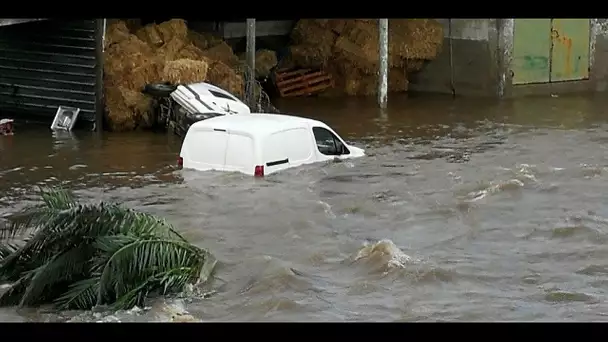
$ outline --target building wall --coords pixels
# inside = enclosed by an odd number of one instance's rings
[[[588,78],[583,80],[563,81],[554,81],[537,84],[514,84],[513,80],[514,58],[513,54],[514,48],[513,44],[514,40],[515,19],[501,19],[499,34],[499,48],[502,52],[503,63],[501,67],[500,79],[501,81],[500,87],[502,91],[498,93],[504,97],[513,97],[531,95],[559,94],[577,92],[585,92],[589,93],[608,90],[608,19],[590,19],[590,23],[588,59]]]
[[[498,73],[498,64],[497,19],[439,19],[444,28],[444,40],[442,50],[436,59],[427,63],[422,70],[412,75],[410,79],[410,90],[417,91],[443,93],[460,95],[493,96],[497,95]]]
[[[34,119],[51,122],[59,106],[73,106],[81,109],[78,122],[86,122],[95,123],[102,109],[101,102],[101,40],[98,36],[100,31],[94,18],[89,20],[47,20],[0,27],[0,107],[1,117],[13,117],[18,118],[24,115]]]
[[[410,90],[473,96],[514,97],[528,95],[539,95],[575,92],[595,92],[608,90],[608,19],[590,19],[588,70],[588,78],[583,80],[562,81],[553,72],[554,79],[545,83],[525,84],[513,84],[513,70],[517,68],[514,59],[514,39],[515,19],[442,19],[444,30],[444,46],[438,58],[428,62],[420,72],[411,76]],[[532,42],[531,48],[535,48]]]

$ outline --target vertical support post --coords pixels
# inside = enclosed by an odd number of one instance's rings
[[[106,24],[106,18],[102,19],[96,19],[95,24],[95,31],[96,51],[95,55],[96,59],[95,70],[96,77],[95,78],[95,110],[96,114],[95,129],[98,133],[101,133],[103,129],[103,118],[105,110],[103,76],[104,54],[104,44]]]
[[[248,73],[246,89],[247,102],[253,112],[255,109],[251,106],[254,106],[255,84],[255,54],[256,50],[255,43],[256,38],[255,25],[255,19],[246,19],[246,59],[248,68],[247,73]]]
[[[388,19],[379,19],[379,69],[378,92],[378,102],[381,109],[387,109],[388,73]]]

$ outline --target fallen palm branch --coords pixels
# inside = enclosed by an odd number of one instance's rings
[[[210,253],[189,243],[165,221],[152,215],[139,212],[111,203],[79,204],[69,192],[62,190],[44,190],[41,194],[44,205],[26,211],[12,217],[8,226],[0,232],[0,281],[9,282],[13,285],[0,296],[0,306],[35,306],[52,302],[61,309],[90,309],[97,305],[105,305],[115,309],[128,309],[136,305],[142,305],[146,297],[155,294],[165,295],[182,291],[186,285],[206,282],[213,271],[215,260]],[[19,245],[7,243],[14,240],[27,235]]]

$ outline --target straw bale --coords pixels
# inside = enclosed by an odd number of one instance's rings
[[[215,61],[219,61],[229,66],[235,66],[239,64],[239,59],[234,53],[232,49],[226,42],[222,41],[221,43],[209,49],[203,50],[203,55],[209,59]]]
[[[421,59],[432,60],[440,53],[443,42],[443,26],[436,19],[391,19],[389,26],[389,41],[392,41],[393,51],[401,57],[408,59]]]
[[[257,51],[255,57],[255,74],[256,78],[264,78],[268,76],[273,68],[277,65],[277,57],[275,51],[271,50],[263,49]]]
[[[406,61],[406,65],[408,73],[416,72],[417,71],[421,70],[424,65],[425,61],[426,60],[420,59],[409,59],[407,60]]]
[[[358,66],[356,67],[366,73],[372,73],[377,72],[378,58],[377,53],[375,54],[369,50],[365,50],[360,46],[352,42],[346,36],[342,36],[337,39],[334,49],[335,56],[349,63]]]
[[[104,49],[106,49],[112,45],[123,41],[129,38],[130,34],[129,30],[127,27],[125,22],[121,20],[116,20],[107,26],[104,41]]]
[[[152,107],[152,99],[138,91],[134,91],[124,87],[119,86],[115,87],[106,87],[106,93],[105,97],[107,113],[107,121],[112,131],[125,131],[134,129],[141,123],[141,118],[145,116],[149,117]],[[143,124],[151,124],[150,120],[146,120]]]
[[[133,69],[142,64],[148,63],[152,57],[152,49],[147,44],[140,40],[135,35],[131,35],[126,39],[118,43],[111,45],[104,53],[104,73],[111,76],[120,75],[131,72]]]
[[[125,22],[126,25],[129,30],[129,32],[133,34],[134,33],[138,31],[142,26],[142,24],[141,19],[137,18],[129,18],[131,19],[126,19]]]
[[[163,82],[164,62],[156,58],[147,61],[138,65],[129,71],[122,74],[117,74],[112,76],[108,75],[108,84],[119,85],[126,88],[137,91],[142,91],[146,84],[152,83]]]
[[[214,35],[210,33],[200,33],[191,29],[188,33],[188,38],[195,46],[201,50],[205,50],[216,46],[222,43],[223,39]]]
[[[183,19],[172,19],[162,23],[157,26],[157,29],[165,43],[175,38],[185,41],[189,40],[188,39],[188,29],[186,23]]]
[[[215,85],[239,97],[243,96],[244,83],[243,82],[243,77],[232,68],[222,62],[217,61],[211,64],[208,71],[207,76],[207,82]]]
[[[208,58],[204,57],[204,54],[201,50],[191,43],[184,47],[180,50],[176,57],[178,59],[204,60],[208,60],[206,59]]]
[[[320,25],[324,22],[317,19],[302,19],[297,22],[291,34],[291,37],[295,45],[301,44],[314,45],[320,46],[324,49],[330,50],[333,46],[338,36],[335,32]]]
[[[136,36],[141,40],[147,43],[151,46],[156,48],[160,47],[164,43],[162,38],[160,34],[157,29],[155,24],[149,24],[136,31]]]
[[[165,42],[161,47],[156,50],[156,55],[160,58],[164,59],[166,61],[171,61],[177,59],[181,49],[187,45],[187,41],[181,38],[176,36]]]
[[[166,62],[164,67],[163,76],[164,80],[174,84],[186,84],[206,81],[209,66],[207,62],[203,60],[195,61],[197,60],[179,59],[178,60]]]
[[[326,46],[321,45],[305,44],[298,45],[294,45],[290,46],[290,61],[296,66],[307,68],[315,68],[322,67],[326,64],[332,53],[331,49]]]
[[[343,19],[330,19],[327,24],[326,26],[335,33],[339,35],[342,34],[346,26],[347,22],[347,20]]]

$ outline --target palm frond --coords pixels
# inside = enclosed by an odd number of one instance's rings
[[[55,285],[71,280],[75,276],[81,276],[85,274],[89,262],[93,254],[93,249],[88,245],[82,245],[71,249],[61,254],[57,254],[42,266],[30,271],[33,275],[25,291],[22,296],[19,306],[33,305],[38,304],[39,299],[41,298],[45,291],[52,291]]]
[[[69,289],[64,294],[57,298],[54,302],[60,309],[75,309],[84,310],[93,308],[96,304],[100,277],[93,277],[87,279],[81,280],[72,284]]]
[[[114,307],[126,309],[139,304],[151,293],[167,293],[181,290],[188,283],[207,281],[217,262],[208,251],[191,245],[167,222],[152,215],[138,212],[112,203],[79,204],[69,192],[62,190],[41,190],[43,205],[11,217],[11,225],[0,233],[0,239],[14,236],[29,231],[30,235],[21,246],[0,245],[0,278],[16,282],[0,298],[0,305],[15,305],[28,306],[51,302],[62,308],[89,309],[98,304],[108,304]]]
[[[108,293],[114,293],[117,299],[134,289],[131,285],[138,280],[145,279],[156,274],[164,273],[176,268],[185,267],[190,270],[187,274],[188,279],[197,279],[205,260],[204,251],[192,245],[180,241],[160,239],[136,240],[124,246],[111,255],[108,259],[102,272],[97,304],[103,304],[108,298]]]

